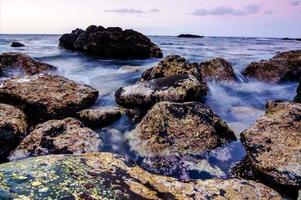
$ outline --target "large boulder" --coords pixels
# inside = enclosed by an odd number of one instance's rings
[[[273,181],[285,185],[290,185],[300,187],[301,185],[301,165],[300,161],[301,157],[301,104],[297,103],[272,101],[267,103],[267,109],[265,115],[258,119],[254,125],[241,134],[241,140],[246,149],[248,157],[253,167]]]
[[[133,85],[123,87],[116,91],[115,96],[116,102],[120,105],[127,107],[138,107],[146,109],[152,106],[157,102],[162,101],[184,102],[187,101],[200,101],[201,97],[206,95],[208,88],[206,83],[201,80],[198,80],[195,76],[191,75],[183,74],[185,75],[177,75],[160,78],[147,81]]]
[[[13,42],[12,41],[11,47],[24,47],[26,46],[22,43],[17,41]]]
[[[24,139],[12,153],[9,157],[10,160],[14,160],[28,157],[45,155],[52,154],[79,154],[99,151],[102,142],[97,133],[88,128],[84,127],[82,123],[75,119],[71,118],[67,118],[63,120],[51,120],[41,124],[37,125],[31,133],[27,136]]]
[[[19,109],[9,105],[4,104],[0,104],[0,159],[4,159],[8,156],[10,152],[16,148],[16,147],[25,136],[26,134],[27,128],[26,117],[24,113],[20,110]]]
[[[72,155],[56,155],[31,158],[0,165],[0,194],[3,199],[100,199],[152,199],[156,200],[163,199],[264,199],[271,199],[280,200],[281,196],[275,191],[262,184],[251,181],[236,179],[224,180],[216,179],[204,181],[181,182],[173,178],[155,175],[149,173],[141,169],[132,161],[126,158],[108,153],[93,153],[95,154]]]
[[[4,83],[0,85],[0,102],[6,102],[10,104],[14,104],[21,107],[24,107],[25,112],[30,119],[35,120],[41,120],[55,118],[64,118],[65,116],[69,116],[80,110],[85,108],[95,102],[98,96],[98,91],[89,86],[78,84],[61,76],[47,75],[35,75],[33,76],[27,76],[14,78],[4,81]]]
[[[269,60],[263,60],[259,62],[254,62],[248,65],[246,69],[241,73],[245,76],[250,78],[254,78],[258,80],[268,82],[275,83],[283,81],[298,81],[301,75],[301,50],[297,50],[295,51],[291,51],[280,53],[275,56]]]
[[[60,46],[69,50],[74,50],[84,52],[90,55],[106,58],[122,58],[120,59],[137,58],[162,57],[162,51],[158,46],[151,42],[149,38],[140,33],[133,30],[123,30],[117,27],[110,27],[106,29],[100,26],[99,27],[92,25],[87,28],[86,31],[79,29],[74,30],[69,34],[64,34],[60,39]]]
[[[135,130],[128,135],[129,142],[132,149],[138,152],[142,157],[165,156],[174,155],[197,154],[210,150],[234,140],[236,140],[234,133],[230,130],[226,123],[222,120],[206,106],[197,102],[178,103],[166,102],[159,102],[152,107],[138,125]]]
[[[28,56],[28,55],[20,53],[9,52],[7,53],[0,54],[0,76],[7,76],[6,70],[7,71],[14,69],[21,70],[23,74],[32,75],[40,73],[45,73],[55,69],[57,68],[53,66],[48,64],[37,61]]]

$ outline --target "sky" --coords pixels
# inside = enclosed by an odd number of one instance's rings
[[[301,0],[0,0],[0,33],[32,33],[59,34],[69,32],[77,27],[83,29],[92,24],[106,26],[117,26],[134,29],[148,35],[175,35],[183,33],[187,33],[211,36],[278,37],[301,37]]]

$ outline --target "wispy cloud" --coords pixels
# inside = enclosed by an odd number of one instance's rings
[[[227,16],[225,15],[232,16],[242,16],[254,14],[259,12],[260,6],[261,5],[255,4],[251,4],[246,6],[242,9],[235,9],[230,7],[222,6],[211,9],[200,9],[196,10],[191,13],[190,14],[198,16],[207,16],[211,15],[216,16]]]
[[[160,12],[159,9],[152,9],[148,11],[146,11],[138,9],[137,9],[122,8],[118,9],[113,9],[109,10],[107,9],[103,11],[106,12],[111,13],[126,14],[141,14],[152,13],[156,13]]]
[[[267,9],[264,13],[268,15],[273,15],[275,13],[272,11],[268,10]]]
[[[151,8],[150,13],[157,13],[161,11],[158,9],[152,9]]]
[[[299,6],[301,3],[301,1],[299,0],[295,0],[291,2],[290,5],[295,6]]]

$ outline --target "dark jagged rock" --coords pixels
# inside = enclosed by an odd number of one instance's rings
[[[140,33],[133,30],[123,30],[118,27],[110,27],[106,29],[100,26],[91,25],[84,31],[80,29],[76,29],[69,34],[64,34],[60,39],[60,46],[66,49],[70,50],[74,50],[84,52],[90,55],[95,56],[106,58],[119,58],[123,59],[134,58],[139,58],[162,57],[162,51],[158,46],[151,42],[149,38]]]
[[[301,50],[297,50],[295,51],[291,51],[280,53],[275,56],[269,60],[263,60],[259,62],[254,62],[248,65],[246,69],[241,73],[245,76],[256,79],[262,81],[275,83],[283,81],[298,81],[301,76]]]
[[[48,64],[37,61],[29,57],[28,55],[20,53],[9,52],[7,53],[0,54],[0,75],[2,76],[6,76],[6,75],[5,71],[8,70],[16,68],[17,69],[22,70],[24,74],[31,75],[48,72],[57,68],[53,66]]]
[[[179,103],[165,102],[159,102],[152,107],[144,117],[134,131],[128,136],[131,147],[142,156],[146,157],[176,155],[195,154],[199,154],[227,143],[236,139],[235,135],[229,128],[226,123],[222,120],[208,108],[203,104],[196,102]]]
[[[0,102],[4,102],[16,105],[23,108],[29,119],[38,121],[47,119],[62,118],[70,116],[94,103],[98,96],[98,91],[91,87],[86,85],[81,85],[60,76],[50,75],[36,75],[32,76],[27,76],[14,78],[4,81],[4,83],[0,85]]]
[[[301,38],[284,38],[281,40],[292,41],[301,41]]]
[[[299,85],[297,89],[297,94],[295,98],[295,101],[301,103],[301,81],[300,79]]]
[[[25,47],[25,45],[20,42],[14,41],[16,42],[12,42],[11,47]]]
[[[301,185],[301,162],[300,164],[301,152],[301,104],[297,103],[272,101],[267,103],[267,109],[265,115],[258,119],[254,125],[241,134],[241,140],[246,149],[249,160],[256,169],[273,181],[283,185],[288,185],[300,187]]]
[[[204,36],[197,35],[191,34],[181,34],[176,37],[183,38],[204,38]]]
[[[88,128],[83,127],[82,123],[75,119],[71,118],[67,118],[63,120],[51,120],[41,124],[37,125],[33,131],[27,136],[24,139],[12,153],[9,158],[11,160],[15,160],[24,158],[29,157],[45,155],[52,154],[79,154],[99,151],[102,142],[97,133]]]
[[[4,104],[0,104],[0,159],[4,159],[9,155],[10,151],[14,150],[16,147],[26,134],[27,127],[26,118],[25,114],[20,110],[19,109],[9,105]]]
[[[155,175],[149,173],[141,169],[132,161],[126,158],[108,153],[93,153],[95,154],[72,155],[55,155],[32,158],[0,165],[0,181],[1,195],[4,194],[12,199],[44,199],[48,198],[53,199],[150,199],[213,199],[217,198],[226,199],[271,199],[280,200],[281,196],[275,191],[262,184],[251,181],[236,179],[225,180],[215,179],[204,181],[200,180],[189,182],[181,182],[173,178]]]
[[[116,102],[120,105],[127,107],[137,107],[141,108],[145,110],[153,105],[157,102],[162,101],[182,102],[189,101],[200,101],[201,97],[206,95],[208,88],[206,83],[198,80],[195,76],[191,75],[183,74],[185,75],[177,75],[161,78],[155,79],[148,81],[129,86],[123,87],[116,91],[115,96]]]

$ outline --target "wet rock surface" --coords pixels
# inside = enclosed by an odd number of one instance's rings
[[[248,158],[253,166],[260,172],[275,182],[284,185],[288,185],[300,187],[301,183],[301,167],[300,163],[301,153],[301,104],[295,103],[275,101],[267,102],[267,109],[265,115],[258,119],[254,125],[241,134],[241,140],[245,147],[247,152]]]
[[[15,41],[16,42],[12,42],[11,47],[25,47],[25,45],[23,43]]]
[[[16,147],[26,134],[27,128],[26,117],[24,113],[20,110],[19,109],[9,105],[4,104],[0,104],[0,159],[4,159],[8,156],[10,152],[16,148]]]
[[[165,101],[180,102],[191,101],[196,100],[197,101],[201,100],[201,97],[206,96],[208,88],[206,83],[198,80],[195,76],[191,75],[183,74],[185,75],[176,75],[147,81],[133,85],[123,87],[116,91],[115,96],[116,102],[120,105],[127,107],[139,107],[145,109],[160,101]]]
[[[196,154],[204,153],[205,151],[210,150],[234,140],[236,140],[234,133],[230,130],[224,121],[223,121],[206,106],[197,102],[178,103],[166,102],[159,102],[152,107],[138,125],[135,130],[128,135],[128,138],[131,148],[144,157],[163,156],[175,155]]]
[[[30,119],[35,120],[42,120],[56,118],[61,118],[72,115],[76,112],[89,106],[94,103],[98,96],[98,91],[91,87],[86,85],[81,85],[60,76],[48,75],[35,75],[33,76],[27,76],[14,78],[4,81],[4,83],[0,85],[0,102],[6,102],[10,104],[14,104],[18,106],[23,107],[25,112]]]
[[[278,193],[262,184],[250,181],[236,179],[224,180],[214,179],[206,181],[180,182],[173,178],[155,175],[150,174],[137,166],[130,160],[126,158],[108,153],[95,153],[76,156],[74,155],[61,155],[32,158],[0,165],[0,177],[1,195],[5,195],[9,198],[15,198],[44,199],[48,198],[57,199],[73,199],[77,198],[82,199],[220,199],[282,199]]]
[[[55,69],[57,68],[53,66],[48,64],[37,61],[28,56],[28,55],[20,53],[9,52],[7,53],[0,54],[0,76],[8,76],[7,71],[14,69],[17,69],[23,72],[23,74],[30,75],[32,75],[40,73],[45,73]]]
[[[183,38],[204,38],[204,36],[197,35],[191,34],[181,34],[176,37]]]
[[[284,52],[278,54],[269,60],[263,60],[259,62],[254,62],[248,65],[246,69],[241,73],[245,76],[256,79],[262,81],[275,83],[283,81],[298,81],[301,75],[301,50],[292,51]]]
[[[102,142],[97,133],[88,128],[84,127],[82,123],[75,119],[71,118],[67,118],[63,120],[51,120],[41,124],[37,125],[31,133],[27,136],[24,139],[12,153],[9,158],[11,160],[15,160],[24,158],[29,157],[45,155],[52,154],[77,154],[93,152],[99,151]]]
[[[300,79],[299,85],[297,89],[297,94],[295,98],[295,101],[301,103],[301,81]]]
[[[65,34],[59,39],[60,43],[59,45],[64,48],[70,50],[74,50],[84,52],[90,55],[106,58],[119,58],[123,59],[130,58],[139,58],[162,57],[162,51],[158,46],[151,42],[149,38],[140,33],[133,30],[123,30],[118,27],[110,27],[106,29],[100,26],[91,25],[85,30],[77,29],[73,31],[69,34]]]

